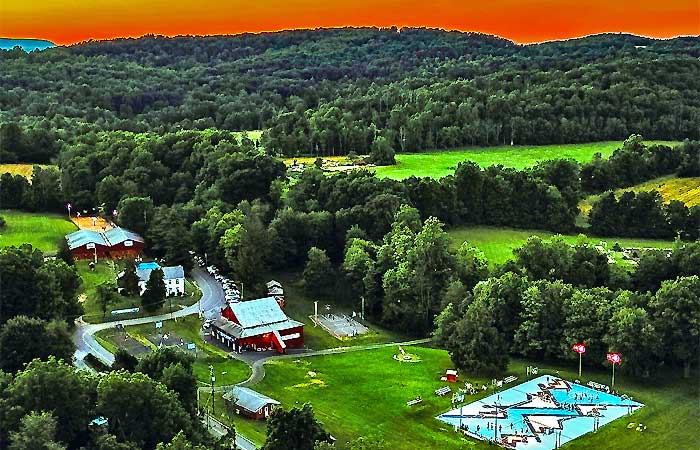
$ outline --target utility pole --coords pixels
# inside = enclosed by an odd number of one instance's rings
[[[212,412],[212,416],[215,416],[215,403],[214,398],[215,400],[214,394],[215,396],[215,379],[213,365],[209,365],[210,372],[211,388],[211,396]]]

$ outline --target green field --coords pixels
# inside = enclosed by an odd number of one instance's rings
[[[453,367],[445,351],[423,347],[412,347],[408,350],[423,359],[418,363],[399,363],[391,358],[397,348],[389,348],[274,362],[266,365],[266,377],[254,389],[280,401],[285,408],[309,402],[314,408],[315,414],[337,441],[338,449],[344,448],[344,443],[359,436],[373,435],[381,437],[390,449],[483,449],[494,448],[485,443],[464,439],[433,417],[450,409],[450,399],[433,395],[434,390],[446,384],[438,380],[445,370]],[[673,373],[653,380],[636,379],[619,373],[616,377],[616,388],[647,405],[630,417],[621,419],[592,434],[577,439],[564,448],[585,449],[595,448],[624,449],[691,449],[696,433],[694,425],[700,418],[698,387],[696,382],[678,380]],[[259,443],[264,440],[265,422],[254,422],[234,415],[218,400],[217,415],[234,422],[238,431]],[[575,367],[544,367],[542,363],[536,363],[540,368],[540,374],[554,373],[556,369],[566,379],[578,378]],[[609,384],[609,372],[585,369],[583,379]],[[508,373],[524,378],[527,361],[513,361]],[[642,422],[649,428],[642,434],[625,428],[628,422]],[[461,373],[460,380],[480,384],[488,380]],[[425,402],[417,406],[407,407],[405,402],[420,395]],[[466,403],[470,403],[488,394],[467,397]],[[309,376],[308,371],[317,372],[315,377]]]
[[[79,296],[79,300],[84,310],[83,320],[89,323],[95,323],[161,314],[173,311],[179,310],[181,306],[188,306],[195,303],[201,297],[201,291],[190,281],[186,280],[185,290],[186,295],[182,297],[167,297],[163,307],[154,312],[148,312],[142,309],[140,296],[126,296],[115,294],[115,301],[108,304],[107,312],[104,316],[96,297],[96,287],[105,282],[115,285],[117,273],[121,271],[124,263],[118,263],[111,260],[100,260],[93,271],[89,267],[89,261],[81,260],[76,262],[76,268],[82,280]],[[141,307],[139,313],[115,316],[111,315],[109,311],[132,308]]]
[[[687,207],[700,206],[700,177],[684,178],[680,178],[671,176],[657,178],[631,187],[614,190],[617,197],[628,190],[635,193],[655,190],[659,192],[665,202],[676,200],[683,202]],[[602,194],[598,194],[587,197],[579,203],[579,209],[583,216],[587,216],[593,204],[600,198]]]
[[[555,233],[541,230],[528,230],[488,227],[464,227],[447,231],[452,240],[452,247],[457,248],[465,241],[482,251],[490,264],[501,264],[514,257],[513,250],[522,246],[530,236],[538,236],[542,238],[549,238],[555,236]],[[584,237],[587,242],[598,244],[602,241],[607,243],[607,249],[611,248],[615,243],[619,243],[622,247],[672,248],[673,241],[637,239],[631,238],[614,238]],[[575,244],[579,239],[579,235],[562,235],[563,239],[568,243]],[[620,255],[615,254],[614,257],[619,260]]]
[[[244,132],[246,133],[247,133],[248,137],[248,138],[254,142],[259,142],[262,136],[263,130],[248,130]],[[244,131],[241,131],[237,132],[233,132],[237,138],[240,144],[240,141],[243,135]]]
[[[77,230],[76,226],[65,217],[57,214],[41,213],[31,213],[12,210],[0,210],[0,214],[7,222],[6,228],[0,232],[0,247],[9,246],[17,246],[25,243],[29,243],[46,253],[56,253],[58,245],[65,235]]]
[[[459,162],[470,160],[484,167],[496,164],[521,169],[535,165],[539,161],[558,159],[573,159],[580,162],[586,162],[592,160],[595,153],[600,153],[605,158],[609,157],[615,149],[620,148],[623,143],[616,141],[594,143],[535,146],[514,146],[480,147],[442,151],[434,151],[410,154],[404,153],[396,154],[397,165],[379,167],[375,169],[378,176],[396,179],[403,179],[411,176],[439,178],[453,173]],[[670,144],[679,144],[675,142],[649,141],[645,144],[663,143]]]

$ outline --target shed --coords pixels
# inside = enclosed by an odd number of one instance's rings
[[[446,375],[445,373],[446,381],[451,382],[457,382],[458,374],[459,373],[455,370],[446,370]]]
[[[224,400],[234,409],[237,414],[241,414],[256,420],[266,419],[279,404],[281,403],[275,400],[253,390],[245,387],[238,386],[234,386],[231,390],[223,395]]]

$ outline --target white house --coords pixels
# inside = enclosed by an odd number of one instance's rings
[[[166,296],[179,295],[185,295],[185,282],[184,269],[181,265],[175,266],[162,267],[155,263],[141,263],[136,266],[136,273],[139,279],[139,285],[141,296],[146,288],[146,284],[152,271],[159,268],[163,271],[163,276],[166,292]]]

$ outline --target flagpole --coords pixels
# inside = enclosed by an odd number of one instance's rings
[[[581,378],[582,372],[582,353],[579,353],[579,379]]]
[[[612,368],[612,378],[611,389],[614,389],[615,373],[615,364],[613,361]]]

